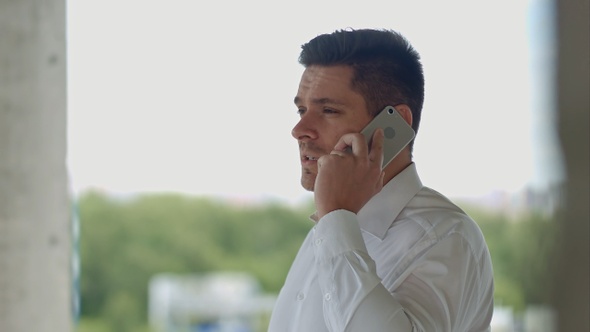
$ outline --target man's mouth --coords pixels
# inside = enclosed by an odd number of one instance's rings
[[[318,158],[311,156],[306,155],[305,157],[304,155],[304,160],[317,161],[318,159]]]

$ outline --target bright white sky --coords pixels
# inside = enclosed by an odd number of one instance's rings
[[[300,45],[317,35],[343,28],[387,28],[401,31],[421,54],[426,76],[426,96],[421,127],[415,146],[415,159],[424,184],[451,196],[478,196],[497,190],[516,192],[528,185],[545,185],[555,174],[551,165],[556,153],[545,125],[551,121],[547,104],[552,102],[546,81],[551,73],[548,67],[547,34],[551,21],[539,14],[546,0],[444,1],[328,1],[306,0],[287,3],[267,0],[206,2],[193,0],[80,0],[68,2],[69,112],[69,167],[75,192],[96,188],[117,194],[140,192],[171,191],[202,195],[271,198],[293,202],[309,196],[299,185],[300,170],[297,145],[290,132],[298,117],[292,101],[303,69],[297,62]]]

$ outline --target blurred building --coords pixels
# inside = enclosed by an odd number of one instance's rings
[[[277,296],[262,294],[259,282],[251,274],[227,272],[191,275],[160,274],[153,277],[149,285],[149,323],[155,332],[245,332],[266,331],[267,323]]]

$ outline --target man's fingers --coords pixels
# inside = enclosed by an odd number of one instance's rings
[[[347,153],[351,153],[348,151],[332,150],[330,154],[332,155],[336,155],[341,157],[345,157]]]
[[[373,134],[370,147],[369,149],[368,144],[362,134],[356,134],[352,133],[343,135],[337,143],[331,153],[336,154],[340,156],[344,156],[351,153],[355,156],[367,156],[371,162],[381,167],[383,163],[383,152],[384,134],[383,129],[379,128]]]
[[[368,151],[368,147],[363,135],[359,133],[350,133],[342,136],[333,149],[336,151],[340,151],[347,152],[351,153],[356,156],[360,156],[367,155]]]

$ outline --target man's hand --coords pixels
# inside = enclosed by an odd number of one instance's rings
[[[363,135],[359,133],[352,133],[342,136],[330,154],[320,157],[318,161],[318,172],[314,187],[314,193],[318,219],[330,212],[339,209],[344,209],[356,213],[376,194],[382,189],[384,173],[381,168],[383,159],[383,146],[384,136],[382,128],[374,132],[370,151]]]

